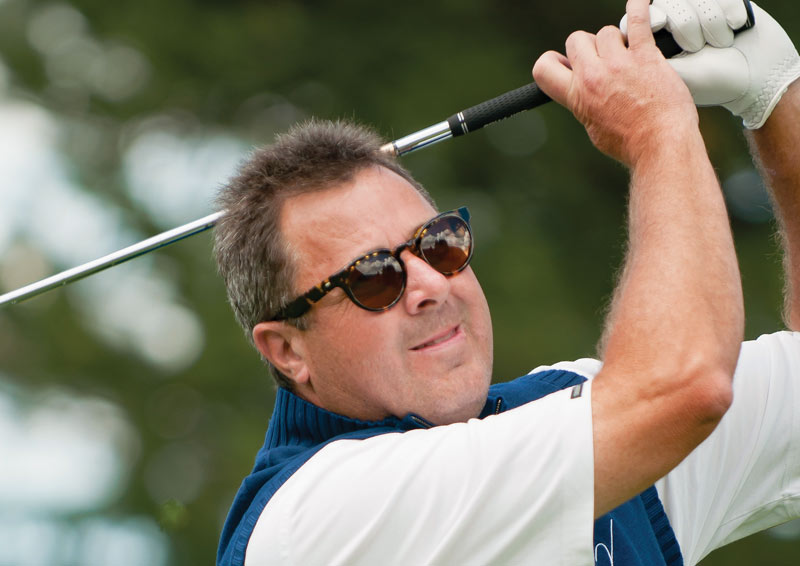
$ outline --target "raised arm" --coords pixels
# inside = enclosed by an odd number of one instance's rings
[[[684,49],[694,52],[673,59],[669,62],[687,84],[697,104],[723,106],[740,118],[747,129],[752,154],[772,194],[784,244],[786,277],[785,316],[786,323],[791,329],[800,330],[800,225],[800,160],[797,156],[797,148],[800,143],[800,88],[794,83],[800,76],[800,57],[791,39],[778,22],[759,6],[752,2],[755,27],[728,39],[726,44],[721,44],[712,38],[721,34],[709,34],[710,25],[684,18],[679,4],[659,2],[666,12],[663,17]],[[742,22],[741,6],[738,2],[698,0],[686,0],[689,4],[703,10],[723,12],[722,5],[726,7],[725,17],[734,27]],[[699,41],[689,46],[684,37],[704,36],[709,45]]]
[[[784,316],[787,326],[793,330],[800,330],[800,155],[798,151],[800,144],[800,82],[793,82],[764,125],[759,129],[748,132],[748,139],[754,159],[770,191],[779,225],[784,252],[785,289]]]
[[[628,254],[609,318],[603,369],[593,383],[592,400],[595,470],[595,516],[599,516],[637,494],[673,468],[712,431],[730,404],[732,376],[743,331],[743,310],[738,270],[724,202],[698,128],[698,117],[688,89],[655,48],[649,24],[647,0],[629,0],[627,9],[629,25],[628,48],[618,28],[604,28],[595,36],[578,31],[567,40],[567,57],[549,51],[534,66],[534,78],[549,95],[575,113],[598,148],[631,168]]]

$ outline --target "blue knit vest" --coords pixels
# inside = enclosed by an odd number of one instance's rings
[[[337,415],[306,402],[284,389],[279,389],[264,445],[257,454],[254,469],[243,482],[235,498],[222,531],[217,558],[217,566],[243,566],[247,545],[260,515],[270,499],[289,477],[330,441],[346,439],[361,439],[391,432],[401,432],[419,428],[429,428],[431,424],[412,413],[401,419],[392,417],[379,421],[361,421]],[[676,539],[654,486],[594,522],[594,547],[595,565],[602,566],[683,566],[683,559]],[[514,408],[562,389],[582,383],[586,379],[578,374],[561,370],[550,370],[524,376],[512,381],[491,386],[481,418]]]

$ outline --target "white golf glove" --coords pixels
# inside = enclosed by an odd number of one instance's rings
[[[746,20],[746,12],[742,0],[654,0],[650,10],[652,31],[666,28],[685,52],[668,60],[688,86],[696,104],[702,106],[720,105],[742,118],[745,128],[756,129],[763,125],[789,85],[800,76],[800,56],[787,34],[771,16],[751,2],[755,19],[755,26],[734,36],[732,30],[742,27]],[[624,17],[620,27],[625,34],[627,21]]]

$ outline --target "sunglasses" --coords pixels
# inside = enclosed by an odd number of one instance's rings
[[[469,221],[469,212],[465,206],[458,209],[439,214],[418,228],[413,237],[393,250],[377,249],[355,260],[343,269],[325,280],[281,309],[271,320],[278,321],[302,316],[317,302],[336,287],[342,288],[353,303],[362,308],[371,311],[383,311],[389,309],[399,301],[405,289],[407,273],[400,254],[407,249],[443,275],[450,276],[466,268],[473,254],[473,242]]]

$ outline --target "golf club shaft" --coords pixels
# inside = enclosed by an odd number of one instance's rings
[[[0,296],[0,306],[8,304],[15,304],[34,297],[57,287],[63,286],[160,248],[209,229],[213,227],[223,212],[218,212],[152,237],[97,259],[7,293]]]
[[[456,114],[448,120],[429,127],[383,146],[380,150],[401,155],[451,137],[464,134],[484,126],[489,123],[508,117],[521,111],[551,100],[533,83],[502,95]],[[19,303],[39,295],[57,287],[63,286],[150,252],[212,228],[225,211],[220,211],[200,219],[170,230],[110,254],[7,293],[0,296],[0,306]],[[447,134],[443,136],[442,123],[447,129]],[[452,130],[449,122],[453,123]]]

